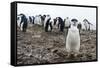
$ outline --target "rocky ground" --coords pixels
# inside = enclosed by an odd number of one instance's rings
[[[96,31],[81,31],[81,45],[80,52],[77,57],[72,57],[72,58],[70,57],[69,59],[68,54],[65,47],[65,33],[59,32],[58,30],[54,30],[51,32],[45,32],[43,28],[43,27],[37,25],[33,25],[35,26],[28,27],[27,32],[24,33],[20,31],[17,31],[17,64],[36,64],[51,63],[67,62],[76,61],[82,61],[95,60],[96,58]]]

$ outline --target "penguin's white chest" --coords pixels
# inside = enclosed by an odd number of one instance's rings
[[[80,45],[80,39],[79,30],[75,27],[71,28],[70,28],[68,32],[68,34],[66,38],[66,48],[68,52],[72,51],[77,52],[79,51]]]
[[[48,31],[52,30],[51,29],[50,24],[48,27]]]

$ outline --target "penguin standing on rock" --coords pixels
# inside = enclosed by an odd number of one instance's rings
[[[80,38],[79,29],[77,28],[77,24],[78,20],[76,19],[72,19],[71,22],[71,26],[68,31],[68,33],[66,39],[66,47],[67,51],[69,54],[69,56],[77,56],[79,52],[80,46]]]

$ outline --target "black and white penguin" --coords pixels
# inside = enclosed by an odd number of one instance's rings
[[[70,29],[71,23],[69,19],[69,17],[67,17],[64,19],[65,29],[65,36],[67,36],[68,32],[69,27]]]
[[[80,46],[80,38],[79,29],[77,28],[77,24],[78,20],[76,19],[72,19],[71,22],[71,26],[68,31],[68,33],[66,37],[66,46],[67,52],[69,52],[70,56],[72,53],[75,57],[79,52]]]
[[[55,27],[58,28],[62,33],[64,30],[64,22],[62,18],[60,17],[56,17],[56,19],[54,19],[54,29]]]
[[[90,31],[90,25],[94,25],[92,24],[86,19],[83,20],[84,24],[84,25],[86,29],[86,31]]]
[[[71,23],[70,22],[69,17],[66,17],[64,21],[65,25],[65,28],[68,28],[66,29],[70,28]]]
[[[52,24],[51,17],[48,15],[47,15],[44,22],[44,26],[45,32],[52,31]]]
[[[26,32],[28,24],[26,16],[23,14],[19,14],[18,17],[19,15],[19,19],[17,21],[18,26],[19,26],[21,31]]]
[[[36,24],[42,26],[42,22],[41,17],[40,15],[36,15],[34,19],[34,24]]]

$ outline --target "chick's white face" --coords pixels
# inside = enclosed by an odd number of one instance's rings
[[[72,24],[70,25],[77,26],[78,24],[78,22],[74,21],[70,23]]]

